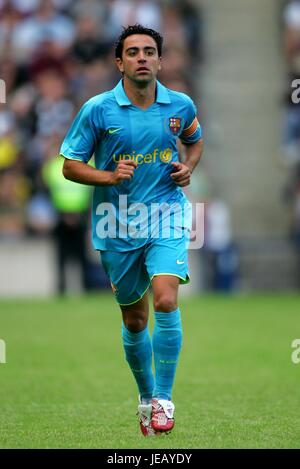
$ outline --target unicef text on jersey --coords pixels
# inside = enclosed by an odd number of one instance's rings
[[[107,202],[99,203],[96,209],[96,234],[98,238],[103,239],[109,238],[114,239],[128,239],[171,238],[186,238],[187,249],[200,249],[204,243],[204,203],[186,203],[182,204],[176,203],[152,203],[148,205],[141,203],[134,203],[128,204],[128,195],[120,195],[118,205]]]

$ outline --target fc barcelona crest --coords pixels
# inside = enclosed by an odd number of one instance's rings
[[[181,118],[176,117],[172,117],[170,118],[169,119],[169,128],[173,134],[174,135],[179,135],[181,128]]]

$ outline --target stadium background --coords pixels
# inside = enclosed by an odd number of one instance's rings
[[[300,2],[264,0],[163,0],[159,1],[135,0],[0,0],[0,77],[6,84],[6,102],[0,105],[0,336],[7,344],[7,364],[2,366],[2,414],[0,446],[59,446],[142,447],[128,422],[121,428],[129,437],[115,440],[112,431],[97,436],[97,419],[107,423],[110,418],[105,407],[99,407],[93,415],[100,388],[103,402],[113,400],[114,392],[120,392],[133,412],[135,402],[133,382],[120,391],[118,380],[101,361],[117,349],[114,366],[119,366],[119,378],[127,383],[129,379],[125,364],[121,366],[122,355],[119,335],[119,317],[97,256],[90,247],[88,203],[89,193],[75,192],[54,176],[59,172],[56,156],[62,139],[76,111],[91,96],[111,88],[119,79],[113,63],[112,46],[123,24],[138,22],[162,31],[165,39],[163,70],[159,78],[166,86],[190,94],[197,105],[205,139],[205,153],[188,193],[192,201],[206,202],[205,247],[191,253],[192,285],[181,289],[185,307],[193,313],[185,322],[194,354],[192,359],[185,353],[187,375],[179,374],[178,396],[193,396],[195,413],[199,399],[210,393],[210,407],[202,408],[202,423],[189,435],[178,429],[178,439],[169,440],[170,447],[298,446],[293,430],[299,370],[290,360],[292,340],[299,336],[300,201],[300,111],[290,100],[292,79],[299,77]],[[78,241],[67,260],[59,256],[60,248],[66,249],[68,229]],[[77,434],[66,431],[61,414],[70,425],[75,414]],[[87,421],[81,433],[80,425],[88,416],[94,424],[91,431]],[[223,346],[223,359],[214,348],[221,342]],[[88,394],[90,399],[78,409],[76,405]],[[61,186],[71,198],[61,200]],[[185,379],[195,384],[193,392],[187,387]],[[193,413],[190,409],[185,421],[188,427]],[[87,329],[86,318],[92,322],[94,331]],[[110,338],[105,333],[106,328],[115,329]],[[71,297],[57,298],[57,293],[68,293]],[[197,373],[198,358],[201,365],[201,378]],[[91,360],[88,343],[96,354]],[[281,417],[275,431],[273,419]],[[20,433],[14,434],[15,425],[19,425]],[[64,265],[66,277],[60,277]],[[119,408],[114,406],[116,421]],[[211,423],[212,413],[217,420]]]

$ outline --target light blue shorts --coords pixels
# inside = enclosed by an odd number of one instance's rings
[[[183,284],[189,282],[188,261],[188,246],[189,230],[184,230],[183,236],[179,238],[152,238],[142,247],[135,250],[122,252],[110,251],[101,251],[101,258],[103,266],[110,280],[117,302],[122,306],[130,305],[141,299],[149,287],[154,276],[161,275],[172,275],[178,277]]]

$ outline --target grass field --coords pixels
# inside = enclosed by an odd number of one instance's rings
[[[173,396],[176,406],[176,425],[172,435],[146,440],[139,432],[136,414],[137,392],[123,355],[120,337],[120,316],[112,295],[47,300],[0,301],[0,338],[6,341],[7,364],[0,364],[0,448],[165,448],[300,448],[299,406],[300,366],[291,363],[292,340],[300,337],[300,297],[289,295],[246,297],[205,297],[182,300],[181,307],[183,313],[184,343]]]

